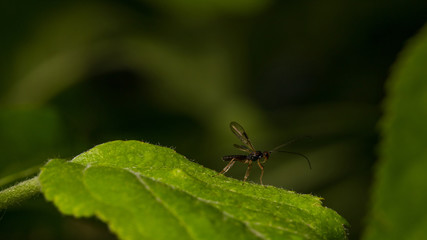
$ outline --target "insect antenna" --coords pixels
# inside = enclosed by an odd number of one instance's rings
[[[311,164],[311,163],[308,157],[303,154],[296,152],[285,151],[281,150],[282,151],[275,151],[277,152],[281,152],[291,154],[297,155],[302,157],[306,159],[308,163],[310,170],[312,169]]]
[[[294,152],[282,150],[279,151],[278,149],[282,148],[297,141],[302,139],[306,139],[311,140],[311,137],[309,136],[306,136],[302,137],[294,138],[285,143],[278,146],[273,149],[274,150],[269,151],[270,153],[275,152],[280,152],[297,155],[302,157],[306,159],[308,163],[310,170],[312,169],[310,160],[309,159],[306,155],[296,152]]]

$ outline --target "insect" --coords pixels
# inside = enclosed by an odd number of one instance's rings
[[[264,168],[263,164],[268,160],[272,152],[281,152],[298,155],[306,159],[311,170],[311,164],[308,158],[304,155],[300,153],[287,151],[279,150],[289,144],[297,140],[298,139],[293,139],[285,143],[278,146],[272,150],[263,152],[255,150],[247,134],[242,126],[236,122],[231,122],[230,125],[231,130],[240,140],[244,145],[233,144],[233,146],[240,150],[248,153],[248,155],[228,155],[223,157],[222,159],[229,162],[224,168],[218,175],[226,173],[234,164],[237,161],[241,162],[248,165],[243,181],[245,182],[249,176],[253,161],[257,163],[261,170],[260,181],[261,185],[263,185],[262,179],[264,172]]]

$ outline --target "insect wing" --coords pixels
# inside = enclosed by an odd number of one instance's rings
[[[233,146],[242,151],[244,151],[250,153],[252,152],[249,148],[243,145],[234,144]]]
[[[236,122],[231,122],[230,125],[231,130],[242,142],[248,146],[250,150],[255,151],[255,150],[250,141],[245,131],[241,125],[240,125]]]

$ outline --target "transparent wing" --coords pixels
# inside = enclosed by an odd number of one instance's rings
[[[230,128],[233,133],[247,146],[250,150],[255,151],[255,149],[251,143],[245,131],[241,125],[240,125],[236,122],[231,122],[230,124]]]
[[[252,152],[249,148],[243,145],[239,145],[235,144],[233,146],[242,151],[244,151],[250,153]]]

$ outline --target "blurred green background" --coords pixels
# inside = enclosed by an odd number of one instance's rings
[[[220,159],[223,155],[240,153],[231,146],[239,141],[229,130],[229,121],[236,121],[245,127],[256,148],[268,150],[294,137],[310,135],[312,141],[299,141],[286,149],[307,154],[314,168],[310,171],[305,160],[296,156],[277,153],[265,165],[264,183],[304,193],[311,193],[325,198],[325,204],[346,218],[351,225],[349,239],[358,239],[365,222],[378,140],[377,123],[380,116],[384,84],[391,66],[408,38],[416,34],[426,20],[427,2],[411,0],[407,1],[269,1],[265,0],[151,1],[126,0],[86,1],[18,1],[5,0],[0,3],[0,25],[2,30],[0,43],[0,178],[45,162],[50,158],[70,158],[100,143],[118,139],[134,139],[171,147],[201,165],[220,171],[227,164]],[[0,239],[115,239],[103,224],[93,219],[76,219],[62,216],[51,205],[40,197],[0,213]],[[246,168],[239,163],[226,175],[242,179]],[[250,181],[259,182],[259,170],[253,169]]]

